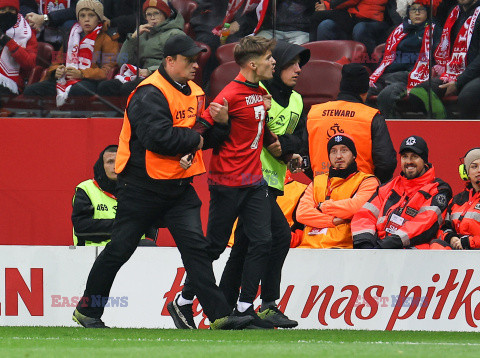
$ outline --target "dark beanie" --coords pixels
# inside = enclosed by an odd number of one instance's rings
[[[401,144],[399,152],[401,154],[408,151],[413,152],[420,156],[425,163],[428,163],[428,156],[429,152],[427,144],[423,138],[419,136],[414,135],[404,139]]]
[[[369,86],[369,76],[368,72],[364,66],[358,63],[350,63],[352,64],[347,64],[342,67],[342,76],[340,84],[340,92],[351,92],[357,94],[363,94],[368,92]]]
[[[330,138],[327,144],[327,151],[329,155],[333,146],[338,145],[346,145],[356,158],[357,154],[356,148],[354,142],[352,138],[344,134],[340,134],[334,136]]]

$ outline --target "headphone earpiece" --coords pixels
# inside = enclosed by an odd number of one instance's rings
[[[469,180],[468,175],[466,168],[464,164],[460,164],[458,169],[459,171],[460,178],[465,181],[467,181]]]

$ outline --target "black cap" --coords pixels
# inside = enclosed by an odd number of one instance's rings
[[[342,76],[340,84],[340,91],[345,92],[351,92],[357,94],[363,94],[368,92],[369,86],[369,75],[367,69],[362,65],[358,63],[350,63],[352,64],[347,64],[342,67]]]
[[[417,154],[422,158],[425,163],[428,163],[428,152],[429,152],[427,144],[423,138],[419,136],[410,136],[402,141],[399,152],[401,154],[404,152],[409,151],[413,152]]]
[[[344,134],[340,134],[332,136],[327,143],[327,150],[329,155],[333,146],[338,145],[346,145],[356,158],[357,154],[357,153],[355,145],[353,140],[351,137]]]
[[[164,56],[173,56],[178,54],[182,55],[186,57],[192,57],[196,55],[201,52],[206,52],[207,50],[196,45],[193,39],[188,36],[179,34],[169,37],[164,46]]]

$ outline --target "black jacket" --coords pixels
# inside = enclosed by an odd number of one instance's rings
[[[184,184],[191,182],[191,179],[155,180],[148,176],[145,165],[145,150],[147,149],[155,153],[168,156],[183,155],[194,151],[200,142],[200,135],[193,129],[181,127],[173,127],[173,120],[167,100],[161,91],[151,85],[139,87],[132,97],[126,110],[130,121],[131,129],[130,149],[131,155],[125,168],[119,175],[119,181],[133,184],[157,192],[175,195],[175,191]],[[168,76],[162,65],[158,71],[180,92],[187,94],[191,93],[191,88],[187,85],[182,88]]]

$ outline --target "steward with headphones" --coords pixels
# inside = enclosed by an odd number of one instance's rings
[[[472,249],[480,249],[480,148],[474,148],[467,152],[463,160],[463,164],[458,168],[462,178],[467,181],[466,188],[460,193],[455,196],[448,208],[445,222],[441,229],[441,236],[445,243],[449,244],[451,248],[459,250]]]

